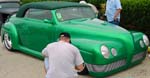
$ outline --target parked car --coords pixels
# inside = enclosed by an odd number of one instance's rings
[[[5,22],[8,16],[18,11],[18,9],[20,5],[20,0],[0,0],[0,28],[1,30],[1,25]]]
[[[85,62],[87,69],[87,70],[91,76],[98,77],[104,77],[123,70],[131,67],[140,63],[145,59],[146,53],[149,43],[149,41],[146,35],[140,32],[130,31],[127,30],[119,26],[111,24],[107,22],[97,19],[95,14],[91,8],[91,7],[87,6],[87,5],[70,2],[63,2],[48,1],[44,2],[35,2],[26,4],[21,7],[20,8],[16,15],[11,16],[8,20],[3,26],[1,32],[2,36],[1,38],[4,45],[8,50],[14,50],[12,49],[18,50],[27,54],[32,55],[39,58],[43,58],[41,54],[42,49],[49,43],[51,43],[57,41],[58,39],[59,34],[63,32],[68,32],[72,36],[71,40],[73,45],[74,45],[80,49],[80,52]]]

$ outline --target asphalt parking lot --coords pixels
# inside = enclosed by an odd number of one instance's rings
[[[0,44],[0,78],[44,78],[45,72],[44,74],[43,61],[38,59],[22,53],[18,51],[12,52],[11,52],[7,50],[3,47],[1,41]],[[150,59],[148,58],[146,58],[142,63],[134,67],[124,71],[118,73],[108,77],[106,78],[150,78]],[[79,78],[94,78],[89,76],[88,75],[86,76],[81,76],[81,74]]]

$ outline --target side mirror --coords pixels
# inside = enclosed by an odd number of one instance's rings
[[[44,19],[44,23],[49,23],[53,24],[54,23],[50,20],[46,19]]]

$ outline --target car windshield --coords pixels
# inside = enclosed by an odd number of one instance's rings
[[[60,21],[63,21],[75,19],[89,18],[95,18],[96,15],[95,14],[91,8],[92,7],[67,7],[69,8],[65,8],[57,9],[56,12],[57,19]]]
[[[19,3],[0,3],[0,8],[18,8],[20,6]]]

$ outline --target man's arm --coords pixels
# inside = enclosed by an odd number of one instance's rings
[[[75,69],[79,71],[80,73],[84,68],[84,63],[83,65],[84,62],[82,57],[78,49],[76,49],[75,54],[76,52],[75,57]]]
[[[45,57],[48,56],[47,49],[45,47],[42,51],[42,55]]]
[[[45,73],[47,73],[46,64],[46,62],[49,60],[46,60],[47,55],[48,57],[47,49],[45,47],[42,51],[42,55],[44,56],[44,67]]]
[[[114,21],[118,21],[117,20],[118,15],[121,13],[122,8],[120,0],[115,0],[116,5],[116,9],[117,9],[114,15]]]
[[[117,18],[119,14],[120,14],[122,9],[117,9],[115,15],[114,16],[114,20],[117,21]]]

